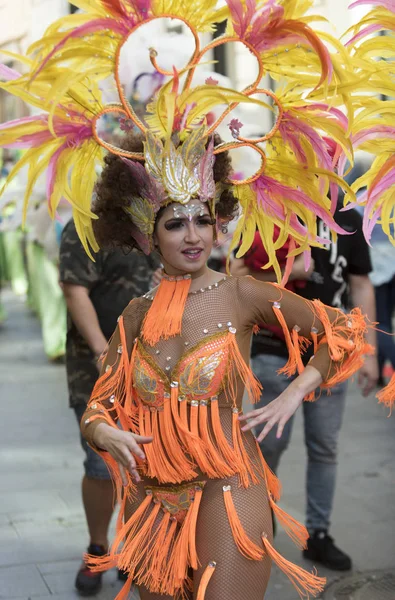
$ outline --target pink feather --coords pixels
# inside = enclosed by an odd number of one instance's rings
[[[377,183],[377,184],[370,188],[368,195],[369,201],[371,198],[375,200],[379,197],[386,191],[395,184],[395,168],[389,171],[383,176],[381,178]]]
[[[328,171],[332,171],[332,163],[328,147],[325,140],[311,127],[302,121],[293,117],[290,113],[286,112],[280,126],[280,131],[284,140],[288,142],[294,151],[298,159],[302,162],[306,162],[306,157],[302,147],[299,141],[300,136],[303,136],[309,143],[317,158],[318,165]],[[337,206],[338,196],[338,186],[335,182],[330,182],[331,208],[333,214]],[[321,192],[323,192],[324,181],[322,179]]]
[[[199,164],[199,175],[200,187],[199,196],[200,200],[205,201],[215,198],[215,194],[216,190],[214,178],[213,168],[215,160],[215,157],[213,153],[214,147],[214,139],[211,137],[209,144]]]
[[[127,35],[129,29],[127,24],[113,18],[102,18],[93,20],[72,30],[68,33],[65,36],[44,59],[39,68],[32,76],[32,82],[51,59],[65,44],[68,40],[77,37],[83,38],[83,37],[99,31],[108,29],[120,34],[121,35]]]
[[[367,141],[376,140],[382,138],[391,139],[395,139],[395,127],[387,126],[383,125],[379,125],[370,128],[362,130],[353,136],[352,140],[354,147],[360,146],[362,144]]]
[[[292,111],[301,112],[307,112],[316,111],[318,112],[317,116],[328,117],[328,113],[334,117],[335,117],[339,125],[346,131],[348,127],[348,118],[340,109],[336,108],[324,103],[312,103],[302,107],[295,107]]]
[[[6,65],[0,63],[0,77],[6,81],[10,81],[18,79],[22,75],[19,73],[15,70],[11,68]]]
[[[136,14],[136,15],[140,16],[143,20],[148,17],[150,11],[151,5],[151,4],[150,0],[129,0],[129,3],[133,8]]]
[[[385,8],[393,12],[395,12],[395,1],[393,0],[356,0],[356,1],[352,3],[349,5],[349,9],[360,6],[365,5],[373,6],[377,6]]]
[[[29,117],[24,117],[10,121],[0,124],[0,131],[8,129],[17,126],[27,124],[25,123],[37,122],[41,121],[46,127],[47,123],[47,115],[43,114]]]
[[[244,39],[248,28],[255,11],[256,4],[255,0],[246,0],[246,7],[242,4],[241,0],[226,0],[228,6],[231,14],[234,29],[238,36],[242,39]]]
[[[294,203],[296,205],[301,205],[308,209],[311,213],[316,215],[334,231],[340,234],[349,234],[336,223],[331,214],[328,214],[326,210],[316,203],[306,194],[302,191],[280,183],[273,179],[267,176],[261,176],[255,183],[255,188],[261,189],[262,192],[266,191],[268,195],[278,198],[281,202],[283,198]]]
[[[355,35],[345,44],[346,46],[347,47],[354,44],[361,39],[373,33],[382,29],[384,29],[384,26],[379,24],[372,24],[360,30],[356,35]]]
[[[129,226],[130,230],[130,234],[132,238],[136,241],[140,249],[144,254],[149,255],[152,250],[149,238],[145,235],[141,233],[137,226],[133,223],[131,219],[130,220]]]
[[[121,159],[128,168],[140,189],[142,197],[143,197],[151,203],[155,213],[159,211],[166,197],[166,194],[164,189],[146,170],[142,164],[124,157],[120,157]]]
[[[48,206],[51,206],[50,202],[54,189],[58,162],[64,150],[65,150],[69,147],[65,141],[53,154],[49,162],[47,171],[46,176],[46,191]]]

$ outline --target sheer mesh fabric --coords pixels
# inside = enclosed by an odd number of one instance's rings
[[[226,333],[230,327],[236,329],[236,341],[241,354],[248,365],[252,328],[257,323],[279,325],[273,309],[273,302],[281,302],[281,310],[289,329],[298,326],[301,336],[311,338],[311,327],[317,328],[319,337],[323,332],[323,326],[317,319],[310,303],[294,294],[248,277],[244,278],[226,278],[211,288],[188,296],[182,323],[182,334],[176,338],[160,341],[156,346],[150,347],[145,344],[144,349],[170,383],[179,363],[199,344],[222,332]],[[264,481],[260,478],[259,483],[248,488],[239,487],[239,481],[237,476],[226,479],[210,479],[197,469],[198,477],[207,481],[203,494],[197,524],[197,551],[201,567],[194,575],[194,598],[197,593],[199,581],[208,563],[215,560],[217,566],[207,590],[205,600],[243,599],[248,596],[249,600],[263,600],[270,573],[270,559],[266,557],[261,561],[248,560],[241,555],[233,539],[225,508],[223,496],[223,486],[230,484],[237,514],[247,534],[257,545],[262,546],[261,535],[265,532],[271,541],[272,535],[271,513]],[[152,301],[148,296],[132,301],[123,314],[127,351],[130,356],[135,338],[139,336],[142,321]],[[229,442],[232,438],[232,418],[231,405],[225,379],[218,395],[222,428]],[[332,369],[330,356],[326,345],[322,345],[310,363],[317,368],[325,379]],[[118,348],[122,342],[118,328],[111,342],[103,369],[108,365],[116,366],[120,359]],[[127,507],[126,518],[131,515],[145,497],[144,484],[161,485],[155,480],[149,479],[138,485],[136,500]],[[258,462],[258,451],[251,433],[243,434],[247,451],[254,463]],[[88,423],[82,418],[82,432],[91,444],[94,430],[101,419]],[[240,378],[236,386],[236,404],[241,410],[244,387]],[[141,588],[141,600],[164,600],[169,597],[153,594]],[[335,318],[335,312],[328,309],[328,316]],[[207,424],[211,432],[210,416]]]
[[[290,330],[296,326],[300,329],[300,335],[311,340],[311,328],[315,327],[319,338],[325,331],[320,321],[316,317],[310,302],[288,291],[271,284],[260,282],[250,277],[229,277],[220,281],[217,285],[203,291],[189,294],[183,317],[181,336],[167,340],[161,340],[153,347],[145,345],[145,349],[168,379],[172,382],[172,373],[180,360],[184,357],[198,344],[214,335],[231,327],[236,328],[236,340],[241,354],[248,365],[249,358],[252,328],[255,324],[279,325],[273,309],[273,302],[281,302],[281,311]],[[138,337],[143,319],[151,304],[149,297],[142,297],[132,301],[123,313],[123,317],[128,353],[131,353],[134,340]],[[322,344],[310,362],[321,374],[324,380],[330,376],[333,366],[326,344]],[[107,364],[116,365],[119,359],[117,349],[121,342],[118,327],[111,341],[103,368],[103,372]],[[95,421],[86,428],[82,419],[82,433],[91,443],[94,430],[99,421]],[[244,387],[239,379],[237,389],[237,405],[241,409]],[[219,406],[226,406],[230,404],[224,389],[219,395]],[[339,313],[326,307],[330,319],[339,318]]]

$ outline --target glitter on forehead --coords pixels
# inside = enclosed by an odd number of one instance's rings
[[[190,203],[186,205],[180,205],[172,207],[174,212],[174,217],[178,219],[185,217],[190,221],[192,221],[193,217],[198,216],[202,216],[205,214],[204,205],[200,204]]]

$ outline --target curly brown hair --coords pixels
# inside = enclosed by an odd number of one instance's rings
[[[130,218],[124,209],[130,204],[130,195],[140,196],[138,184],[121,158],[109,152],[104,159],[105,165],[95,188],[96,195],[93,204],[93,212],[100,218],[93,222],[95,236],[100,246],[108,248],[121,247],[127,251],[139,246],[131,236],[130,225]],[[216,206],[216,216],[223,227],[237,215],[238,203],[230,188],[225,188]],[[213,172],[215,182],[225,182],[232,172],[231,160],[228,152],[224,152],[216,156]],[[124,138],[120,147],[125,150],[133,152],[143,152],[143,135],[132,132]],[[215,145],[221,144],[221,138],[215,133],[214,140]]]

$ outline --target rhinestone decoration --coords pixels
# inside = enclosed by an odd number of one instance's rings
[[[192,402],[190,403],[192,407],[198,407],[199,405],[199,401],[193,400],[194,401],[190,401]]]
[[[120,315],[117,319],[117,322],[119,322],[121,318],[121,317]]]
[[[169,355],[167,358],[166,356],[166,361],[170,361],[171,359],[171,358]]]
[[[164,394],[164,399],[170,399],[170,394],[166,392]]]
[[[231,327],[232,326],[232,322],[230,321],[228,321],[227,324],[228,327]]]
[[[160,353],[160,350],[156,350],[155,353],[157,355],[161,354]]]
[[[311,329],[311,333],[314,334],[318,334],[318,329],[316,327],[312,327]]]
[[[209,403],[205,400],[201,401],[200,400],[200,405],[203,406],[207,406],[208,404]]]
[[[183,216],[187,218],[190,223],[192,221],[193,217],[198,216],[202,216],[205,214],[204,209],[204,205],[202,204],[197,205],[193,204],[189,204],[185,206],[181,206],[173,207],[174,214],[174,218],[179,219],[183,217]]]
[[[236,408],[233,408],[232,411],[234,414],[238,414],[239,412],[240,411]]]
[[[203,332],[205,334],[209,333],[208,332],[208,329],[204,329]]]
[[[188,346],[189,344],[188,340],[187,342],[186,340],[184,343],[185,346]]]
[[[180,395],[178,399],[179,402],[181,402],[185,401],[186,397],[185,395]]]
[[[167,371],[170,371],[170,367],[171,368],[169,365],[165,367],[166,372]]]
[[[301,328],[297,325],[296,324],[293,328],[297,333],[300,332]]]
[[[221,328],[223,327],[222,323],[218,323],[218,328],[222,329]]]
[[[115,401],[115,395],[111,395],[109,400],[110,400],[111,403],[114,403]]]
[[[98,408],[97,407],[97,404],[95,403],[93,404],[92,404],[91,408],[94,409]]]
[[[214,568],[215,568],[217,563],[214,561],[210,561],[208,564],[209,567]]]
[[[111,368],[110,364],[109,366],[108,364],[105,369],[105,372],[108,372]]]
[[[189,274],[182,275],[178,276],[169,276],[165,273],[163,271],[162,275],[163,279],[164,279],[170,282],[174,282],[179,281],[191,279],[191,275]]]
[[[231,485],[227,485],[223,486],[223,491],[226,492],[231,491]]]
[[[273,302],[273,307],[277,309],[280,309],[281,307],[281,303],[277,301]]]
[[[178,382],[174,381],[171,382],[171,387],[174,388],[178,388],[178,384],[179,386]]]
[[[347,322],[347,326],[350,328],[352,328],[353,325],[351,320],[348,320]]]
[[[120,344],[117,349],[117,353],[120,354],[122,354],[122,347]]]
[[[232,327],[229,327],[229,332],[233,334],[236,334],[237,331],[236,328]]]
[[[152,496],[152,490],[150,489],[146,489],[146,495],[148,496]]]
[[[226,276],[214,284],[212,284],[204,288],[201,288],[197,290],[188,293],[191,295],[194,295],[206,292],[212,290],[213,288],[217,288],[219,287],[219,283],[221,283],[227,279],[227,277]]]
[[[218,396],[216,395],[215,395],[211,397],[211,402],[213,402],[218,400]]]
[[[88,419],[85,419],[84,423],[87,424],[91,423],[90,422],[90,418],[86,418]]]

